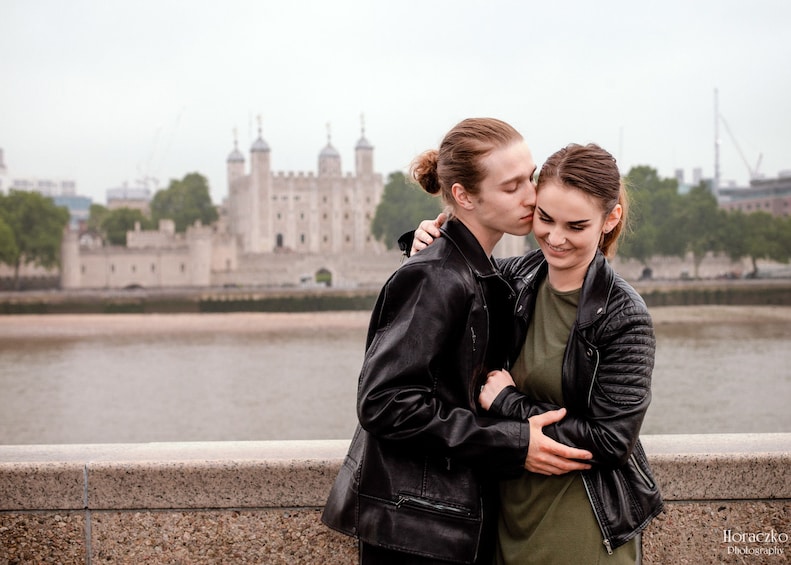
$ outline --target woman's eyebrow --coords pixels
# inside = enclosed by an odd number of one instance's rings
[[[576,220],[567,222],[567,224],[572,225],[581,225],[587,223],[591,221],[590,219],[583,219],[581,220]],[[537,206],[538,211],[544,216],[550,219],[553,219],[551,215],[546,212],[541,206]]]

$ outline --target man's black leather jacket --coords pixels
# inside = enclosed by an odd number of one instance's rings
[[[610,550],[621,545],[639,533],[663,508],[662,499],[639,440],[639,432],[651,398],[651,376],[654,364],[655,340],[651,318],[643,300],[636,291],[615,273],[603,255],[599,251],[587,271],[581,291],[576,320],[572,327],[563,362],[562,389],[567,416],[558,423],[543,428],[543,433],[561,443],[588,450],[593,454],[592,469],[581,473],[584,484],[601,529],[605,546]],[[523,344],[534,309],[538,285],[547,275],[548,267],[541,251],[533,251],[524,256],[498,261],[498,267],[518,292],[511,358],[515,360]],[[529,417],[559,406],[532,402],[512,386],[499,394],[489,411],[495,414],[524,421]]]
[[[373,309],[358,389],[358,428],[326,504],[321,520],[328,526],[378,546],[459,563],[470,563],[490,550],[497,516],[495,473],[512,477],[523,470],[527,454],[529,425],[526,421],[490,417],[475,403],[487,371],[504,365],[512,319],[514,294],[470,232],[457,220],[443,225],[443,235],[431,247],[405,262],[385,284]]]

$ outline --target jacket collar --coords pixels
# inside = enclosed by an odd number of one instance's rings
[[[585,327],[593,323],[606,313],[615,280],[615,275],[611,266],[601,251],[597,250],[595,257],[589,266],[582,286],[580,298],[580,307],[577,317],[579,327]]]
[[[602,253],[597,250],[595,257],[588,267],[582,286],[577,316],[578,327],[586,327],[594,323],[606,313],[615,279],[614,271]],[[538,251],[530,255],[526,262],[526,271],[522,277],[526,290],[534,295],[539,283],[547,277],[548,271],[548,264],[541,252]]]
[[[486,277],[499,275],[490,257],[486,255],[478,241],[469,229],[460,221],[456,219],[451,219],[444,224],[440,229],[444,236],[455,246],[478,277]]]

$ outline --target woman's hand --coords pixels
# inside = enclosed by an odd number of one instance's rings
[[[495,399],[503,389],[509,386],[516,386],[509,372],[505,370],[496,370],[488,373],[486,382],[482,387],[478,399],[480,404],[485,410],[489,410]]]
[[[441,236],[439,229],[447,220],[447,214],[442,212],[433,220],[423,220],[415,232],[413,238],[410,256],[425,248],[433,242],[437,238]]]

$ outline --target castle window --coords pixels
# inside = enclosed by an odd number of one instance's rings
[[[326,220],[327,218],[328,217],[326,211],[323,215],[323,219]]]
[[[323,202],[325,203],[327,202],[327,198],[325,195],[323,198]]]
[[[81,265],[81,273],[84,274],[86,273],[86,269],[85,265]]]
[[[151,265],[151,271],[152,273],[156,272],[156,266],[153,262]]]
[[[328,242],[328,236],[324,235],[326,236],[323,236],[323,242],[326,242],[324,243]]]
[[[348,220],[349,216],[348,212],[344,214],[344,219],[347,220]]]
[[[280,220],[281,218],[281,213],[277,213],[277,219]]]
[[[186,270],[186,267],[184,263],[181,263],[180,266],[180,270],[183,274]]]
[[[346,239],[345,237],[347,243],[350,242],[350,236],[348,235],[347,234]]]
[[[136,265],[131,265],[131,272],[134,273],[136,272]]]
[[[110,272],[113,273],[115,272],[115,268],[114,264],[111,264],[110,267]]]
[[[304,244],[305,242],[305,235],[304,233],[300,235],[300,242]]]

